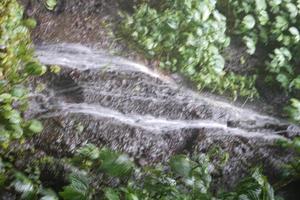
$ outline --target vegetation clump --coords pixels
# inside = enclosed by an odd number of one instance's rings
[[[198,89],[207,88],[211,89],[220,93],[227,92],[232,93],[235,99],[238,96],[246,96],[252,98],[256,96],[257,92],[254,85],[255,81],[255,76],[247,78],[224,70],[225,61],[221,53],[223,49],[229,45],[230,39],[226,35],[226,19],[216,8],[216,1],[208,1],[188,0],[184,1],[178,0],[169,0],[161,4],[160,8],[151,8],[147,3],[139,6],[135,11],[133,15],[126,15],[122,28],[122,32],[133,41],[135,46],[142,50],[147,55],[152,58],[159,59],[161,68],[176,72],[180,72],[196,83]]]
[[[272,200],[277,199],[271,186],[258,169],[254,170],[250,177],[241,182],[233,192],[227,192],[211,193],[212,176],[211,175],[212,167],[207,156],[203,155],[194,155],[190,158],[184,155],[177,155],[170,159],[168,166],[147,167],[141,168],[135,166],[130,157],[125,154],[115,152],[89,144],[78,149],[73,157],[59,160],[60,165],[65,171],[63,175],[70,177],[66,185],[62,179],[62,186],[51,187],[41,178],[42,172],[41,165],[53,167],[57,161],[55,158],[46,156],[29,162],[24,167],[16,166],[18,155],[23,153],[16,148],[14,152],[9,148],[21,147],[27,138],[42,131],[42,124],[36,120],[27,120],[22,117],[27,106],[28,94],[26,87],[26,80],[33,75],[42,75],[47,70],[34,57],[28,29],[35,26],[36,22],[31,19],[24,19],[22,7],[14,0],[1,0],[0,5],[0,194],[9,192],[19,199],[31,199],[54,200],[60,199],[75,200],[106,199],[110,200],[167,199],[185,200],[208,199],[224,200],[241,199],[257,199]],[[161,60],[161,66],[170,70],[179,70],[197,83],[199,88],[206,87],[222,92],[228,88],[235,96],[240,95],[253,97],[257,94],[253,86],[254,81],[224,71],[224,60],[221,55],[221,51],[228,45],[229,40],[225,34],[226,26],[224,16],[215,10],[215,1],[196,1],[192,0],[180,1],[170,1],[163,6],[162,10],[155,10],[146,5],[142,6],[140,12],[129,18],[124,30],[129,34],[131,30],[138,29],[130,36],[151,56],[158,56]],[[54,9],[57,1],[47,1],[48,9]],[[55,66],[50,70],[59,74],[59,68]],[[287,145],[298,146],[298,141]],[[187,17],[187,21],[183,20],[183,16]],[[149,22],[154,22],[147,28]],[[298,106],[296,99],[294,107]],[[29,150],[34,152],[34,147]],[[135,25],[138,21],[140,26]],[[174,30],[179,30],[179,34]]]
[[[293,98],[292,105],[287,108],[288,113],[292,119],[299,122],[298,112],[300,108],[298,103],[300,84],[300,76],[298,67],[299,61],[297,55],[299,51],[300,35],[298,28],[300,23],[300,5],[298,0],[250,0],[246,1],[240,0],[217,1],[213,0],[206,1],[188,0],[183,1],[177,0],[169,0],[152,8],[149,3],[140,3],[132,14],[126,14],[121,29],[124,36],[134,42],[134,46],[146,53],[149,57],[160,61],[160,66],[164,69],[181,73],[195,82],[199,89],[207,88],[222,94],[226,91],[236,99],[239,95],[252,99],[258,95],[255,85],[257,76],[264,77],[267,83],[276,85],[279,90],[284,90]],[[223,58],[222,53],[230,43],[230,36],[226,33],[232,33],[241,37],[247,48],[247,52],[252,56],[256,51],[256,47],[259,45],[266,49],[268,54],[268,60],[262,62],[257,73],[250,76],[244,76],[224,70],[225,59]],[[218,10],[218,6],[228,8],[224,17]],[[234,23],[233,29],[226,21],[225,15],[229,17],[230,21]]]
[[[16,158],[12,155],[10,149],[12,145],[17,146],[21,145],[24,141],[25,137],[29,137],[42,131],[42,124],[36,120],[27,120],[23,119],[22,114],[26,109],[28,92],[24,84],[26,83],[27,78],[33,75],[42,75],[46,70],[45,66],[42,66],[34,57],[30,38],[29,29],[34,27],[36,23],[33,19],[23,19],[23,8],[14,0],[4,0],[0,2],[0,191],[9,185],[6,184],[13,182],[17,191],[31,190],[32,186],[28,182],[26,177],[21,172],[17,172],[14,167],[13,164]],[[18,187],[20,181],[24,183],[23,187]]]
[[[300,20],[300,5],[298,0],[251,0],[247,1],[237,0],[229,0],[229,4],[234,16],[235,22],[234,32],[242,37],[243,40],[248,49],[248,54],[254,54],[258,45],[262,46],[268,50],[268,58],[262,66],[266,74],[266,81],[273,84],[277,84],[280,88],[282,88],[294,98],[299,98],[300,83],[299,60],[298,53],[300,49],[300,34],[299,30]],[[299,108],[300,110],[299,100],[293,99],[291,102],[292,105],[288,108],[288,112],[292,118],[299,122]]]
[[[65,200],[89,200],[96,199],[119,200],[123,199],[130,200],[142,200],[146,199],[153,200],[160,199],[191,200],[213,200],[228,200],[244,198],[249,199],[258,199],[273,200],[277,199],[272,188],[265,178],[258,169],[254,170],[251,176],[241,182],[233,192],[220,192],[214,195],[211,191],[211,185],[212,179],[211,175],[212,167],[207,156],[203,155],[195,155],[190,158],[184,155],[177,155],[171,158],[167,167],[160,166],[140,168],[136,167],[129,157],[125,154],[114,152],[104,148],[100,149],[90,143],[78,149],[73,158],[60,161],[60,163],[71,166],[72,170],[68,172],[69,183],[58,191],[50,190],[44,190],[39,195],[45,195],[41,198],[55,200],[61,198]],[[23,195],[33,188],[37,188],[41,187],[25,179],[26,181],[16,183],[18,187],[24,189],[19,192]],[[30,199],[36,198],[39,194],[35,193]],[[31,183],[33,187],[26,187]]]

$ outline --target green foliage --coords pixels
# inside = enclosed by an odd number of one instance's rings
[[[216,10],[216,1],[206,1],[188,0],[184,1],[178,0],[169,0],[161,4],[163,5],[158,9],[151,8],[148,4],[142,4],[137,8],[132,16],[126,15],[122,28],[123,34],[132,41],[151,58],[158,59],[162,68],[167,70],[180,72],[196,83],[199,89],[208,88],[215,90],[220,93],[227,91],[232,93],[236,99],[237,95],[253,97],[257,95],[254,85],[255,77],[246,78],[232,73],[226,73],[224,70],[225,61],[221,54],[222,49],[228,46],[230,41],[225,33],[226,29],[226,18]]]
[[[135,166],[133,162],[126,159],[126,162],[109,162],[112,160],[116,161],[119,157],[124,157],[124,154],[112,151],[105,148],[101,149],[91,144],[79,148],[74,158],[60,160],[60,164],[68,166],[69,169],[66,175],[69,177],[69,184],[55,191],[50,189],[44,189],[42,183],[39,179],[38,165],[32,167],[34,171],[28,169],[26,174],[16,170],[10,171],[13,175],[13,180],[9,187],[20,194],[20,199],[29,199],[56,200],[61,198],[67,200],[90,200],[97,199],[118,200],[122,199],[127,200],[154,200],[158,199],[173,200],[229,200],[245,198],[252,200],[260,199],[271,200],[275,200],[273,189],[259,170],[255,170],[253,174],[240,183],[236,189],[232,192],[228,193],[213,194],[211,191],[212,178],[211,173],[214,167],[210,163],[209,158],[204,154],[192,156],[191,158],[184,155],[177,155],[171,158],[168,166],[160,166],[139,168]],[[41,158],[40,162],[47,162],[47,166],[53,164],[53,158],[48,157]],[[9,163],[6,167],[1,161],[0,166],[0,175],[4,170],[12,167]],[[112,176],[109,168],[116,169],[119,167],[121,173],[113,173]],[[127,173],[127,171],[121,169],[131,169],[132,173]],[[102,170],[102,164],[109,170]],[[86,162],[92,162],[89,166],[85,165]],[[76,159],[75,164],[72,159]]]
[[[82,167],[87,168],[93,167],[96,168],[101,171],[108,174],[109,176],[118,177],[127,176],[131,174],[133,167],[132,161],[130,159],[126,154],[120,154],[109,150],[104,148],[100,150],[95,146],[91,144],[89,144],[77,150],[77,153],[73,159],[73,163],[76,163],[81,165]]]
[[[91,190],[89,186],[90,182],[90,181],[87,177],[87,176],[79,172],[78,172],[70,175],[69,180],[70,178],[70,185],[69,185],[65,187],[63,192],[60,193],[60,196],[65,200],[84,200],[91,199]]]
[[[87,168],[84,164],[87,160],[97,163],[97,159],[104,160],[115,160],[124,155],[122,154],[105,149],[100,149],[90,144],[78,149],[77,157],[75,156],[77,163],[72,167],[75,167],[74,171],[71,176],[70,185],[64,187],[64,191],[59,194],[65,199],[99,199],[118,200],[122,199],[129,200],[150,199],[181,200],[213,200],[222,200],[245,199],[254,200],[258,199],[271,200],[275,200],[274,192],[272,188],[265,177],[261,174],[260,170],[256,169],[251,176],[242,181],[234,191],[229,193],[222,193],[214,197],[210,190],[212,179],[211,174],[213,167],[210,163],[208,157],[204,155],[194,156],[190,158],[184,155],[179,155],[175,156],[170,159],[168,167],[163,167],[159,165],[153,168],[149,167],[143,168],[138,168],[130,161],[126,162],[126,168],[134,168],[134,174],[126,174],[126,178],[117,187],[113,187],[103,184],[105,176],[99,181],[99,173],[103,173],[110,176],[110,171],[103,171],[93,170],[93,168],[99,169],[99,165],[93,165]],[[92,180],[96,180],[97,184],[102,184],[99,190],[91,189]],[[108,162],[109,164],[101,162],[111,168],[115,167],[113,162]],[[116,178],[124,178],[124,174],[112,174]],[[105,156],[102,157],[100,152],[105,152]],[[85,174],[84,172],[78,170],[85,170]],[[78,159],[82,161],[78,163]]]
[[[34,133],[40,132],[42,127],[40,123],[36,121],[33,121],[29,123],[24,121],[21,116],[26,107],[27,101],[26,89],[22,84],[28,76],[35,75],[42,75],[45,71],[45,67],[40,65],[38,61],[33,56],[33,51],[29,34],[29,30],[25,25],[32,27],[36,26],[34,20],[30,19],[23,20],[23,11],[19,4],[14,0],[5,0],[0,2],[0,45],[1,49],[0,54],[0,144],[1,148],[6,148],[9,144],[11,140],[20,139],[24,136]]]
[[[51,11],[55,9],[57,5],[57,0],[46,0],[45,3],[45,7],[49,10]]]
[[[42,192],[42,188],[37,185],[35,181],[37,172],[33,172],[27,176],[26,173],[20,172],[16,169],[13,164],[16,160],[15,156],[10,154],[9,147],[13,141],[15,145],[23,143],[25,137],[31,136],[42,131],[42,124],[36,120],[25,120],[21,117],[27,106],[27,91],[25,86],[27,78],[34,75],[42,75],[46,68],[39,63],[33,56],[33,50],[30,38],[29,28],[33,28],[37,25],[34,19],[23,19],[23,10],[16,0],[2,0],[0,3],[0,87],[0,191],[5,187],[14,190],[16,193],[21,194],[20,199],[32,199]]]
[[[250,0],[246,1],[240,0],[229,0],[230,6],[235,18],[235,26],[234,30],[236,34],[241,35],[248,49],[248,53],[253,54],[255,53],[256,46],[259,44],[264,46],[268,51],[269,57],[266,61],[264,70],[268,73],[267,80],[274,80],[284,89],[292,95],[298,98],[300,97],[296,95],[298,93],[300,88],[299,59],[298,53],[300,49],[300,34],[298,29],[300,24],[300,5],[298,0]],[[292,100],[292,105],[289,109],[292,118],[299,122],[299,114],[295,115],[297,112],[297,108],[293,111],[290,109],[295,106],[297,100]]]
[[[255,169],[251,176],[245,179],[240,183],[239,184],[234,192],[226,193],[228,194],[223,194],[223,199],[228,200],[240,199],[267,200],[271,200],[278,199],[280,198],[275,198],[273,189],[266,179],[261,173],[258,169]]]
[[[129,158],[126,154],[119,154],[106,149],[102,149],[99,156],[101,163],[100,169],[102,170],[109,175],[114,177],[118,177],[127,176],[131,174],[133,167],[132,161]]]
[[[285,169],[285,171],[283,175],[284,177],[283,181],[290,182],[290,180],[297,179],[295,180],[300,179],[300,137],[298,137],[291,141],[289,140],[282,140],[278,141],[279,145],[280,145],[284,148],[286,148],[293,149],[297,155],[293,162],[286,164]]]
[[[286,111],[292,119],[296,120],[298,123],[300,120],[300,101],[296,99],[291,99],[291,103],[290,106],[286,107]]]
[[[263,74],[267,74],[266,81],[275,83],[295,98],[299,98],[300,80],[298,65],[300,60],[297,55],[300,49],[300,33],[298,29],[300,22],[300,8],[298,0],[249,0],[205,1],[187,0],[183,1],[175,0],[168,0],[155,7],[151,7],[151,3],[139,4],[132,15],[125,14],[121,29],[123,36],[131,42],[133,46],[141,50],[149,57],[160,61],[161,68],[171,71],[180,72],[195,82],[199,90],[206,88],[219,93],[230,92],[235,99],[239,96],[246,96],[251,99],[257,96],[257,92],[255,88],[255,80],[259,74],[246,77],[225,71],[224,66],[225,61],[221,54],[223,49],[229,45],[229,38],[225,35],[226,31],[240,36],[247,47],[249,55],[255,54],[258,43],[265,48],[270,56],[260,68]],[[226,7],[226,14],[234,24],[232,30],[226,30],[232,24],[226,25],[226,18],[218,12],[216,5],[217,1],[220,6]],[[293,119],[299,121],[299,117],[292,114]]]
[[[5,190],[14,191],[19,199],[31,199],[54,200],[61,198],[68,200],[108,199],[113,200],[124,199],[129,200],[150,199],[198,200],[225,199],[275,199],[273,190],[259,171],[255,171],[252,176],[241,183],[235,192],[227,193],[214,197],[210,190],[212,179],[211,175],[212,167],[207,156],[201,155],[190,158],[184,155],[178,155],[171,158],[167,167],[158,166],[153,168],[137,168],[127,155],[111,151],[105,148],[101,149],[91,144],[79,148],[71,163],[66,159],[59,161],[69,166],[69,184],[55,191],[51,189],[45,189],[40,179],[40,170],[37,164],[31,163],[26,166],[26,171],[13,166],[17,159],[10,153],[8,148],[12,141],[16,144],[22,144],[26,137],[42,132],[42,124],[35,120],[26,121],[21,117],[27,105],[27,92],[23,84],[31,75],[42,75],[47,70],[33,56],[32,46],[30,42],[28,27],[32,28],[36,26],[36,22],[31,19],[23,20],[23,10],[15,0],[2,0],[0,4],[0,129],[0,191]],[[225,35],[225,18],[215,10],[215,1],[197,1],[193,0],[175,1],[170,0],[164,5],[162,10],[155,10],[145,5],[141,7],[133,17],[127,19],[136,21],[126,24],[124,30],[130,31],[132,26],[139,29],[132,35],[141,46],[149,55],[161,59],[161,66],[170,70],[177,70],[188,76],[197,83],[199,88],[208,87],[223,93],[228,87],[234,95],[254,96],[253,84],[254,80],[224,72],[224,61],[219,51],[228,45],[228,39]],[[290,59],[288,52],[282,49],[275,52],[275,56],[280,55],[274,62],[287,63]],[[249,16],[244,19],[244,27],[248,29],[254,27],[253,17]],[[149,31],[145,30],[147,23],[152,22],[146,20],[153,20],[153,25],[149,28],[162,35],[150,35]],[[56,1],[48,0],[45,5],[51,10],[55,9]],[[40,159],[51,166],[53,159],[48,157]],[[50,69],[55,73],[59,73],[59,68],[55,66]],[[109,184],[113,179],[117,183],[117,187]],[[297,34],[296,29],[289,29],[292,34]],[[299,142],[293,142],[292,146],[299,147]],[[282,83],[287,80],[283,77],[279,77]],[[293,10],[293,6],[289,6],[289,10]],[[175,30],[180,30],[178,36]],[[295,86],[300,81],[294,81]],[[78,128],[80,133],[83,128]],[[187,16],[187,21],[183,20]],[[224,160],[228,160],[225,155]],[[140,25],[136,26],[137,21]],[[147,19],[143,18],[144,14]]]

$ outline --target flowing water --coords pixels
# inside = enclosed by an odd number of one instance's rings
[[[206,152],[212,147],[217,146],[231,155],[229,162],[224,168],[219,182],[226,182],[229,186],[244,174],[248,172],[250,168],[260,163],[264,164],[266,172],[271,166],[274,172],[269,172],[270,176],[276,178],[276,171],[280,171],[280,167],[291,159],[291,153],[274,145],[278,139],[289,139],[300,135],[299,128],[281,120],[205,96],[177,84],[170,78],[139,64],[118,56],[111,55],[103,51],[91,49],[78,44],[58,44],[37,46],[37,56],[44,65],[58,65],[62,67],[62,71],[58,74],[48,73],[41,78],[35,80],[32,88],[41,84],[45,84],[45,90],[38,94],[33,90],[31,97],[32,101],[29,115],[38,117],[45,122],[45,132],[35,140],[37,147],[53,155],[73,153],[76,146],[91,142],[100,146],[104,145],[129,153],[141,164],[145,164],[167,160],[173,153],[194,153]]]

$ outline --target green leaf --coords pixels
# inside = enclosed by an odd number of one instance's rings
[[[4,118],[8,119],[10,123],[15,124],[20,124],[22,120],[21,116],[19,111],[15,110],[9,110],[11,111],[6,111],[3,113],[4,117]]]
[[[265,10],[267,7],[266,1],[264,0],[255,0],[256,5],[256,9],[259,10]]]
[[[12,96],[17,97],[23,97],[26,93],[25,88],[22,86],[17,86],[13,88],[12,93],[11,91]]]
[[[109,174],[110,176],[119,177],[127,176],[131,174],[133,167],[134,166],[132,161],[130,159],[126,154],[121,154],[114,152],[111,151],[107,149],[102,149],[100,153],[100,157],[99,157],[102,162],[101,165],[101,169],[105,172]]]
[[[12,95],[8,93],[4,93],[0,95],[0,102],[8,103],[8,102],[12,101]]]
[[[25,26],[31,29],[34,29],[37,25],[37,23],[35,19],[31,18],[24,20],[23,22]]]
[[[266,25],[267,24],[269,20],[269,16],[267,12],[263,10],[261,12],[260,10],[258,17],[260,24],[261,25]]]
[[[254,29],[255,23],[255,18],[251,15],[247,15],[243,18],[243,22],[242,22],[243,24],[246,29],[251,30],[253,27]]]
[[[295,42],[299,42],[300,40],[300,35],[298,29],[295,27],[290,27],[289,30],[290,33],[294,36]]]
[[[300,101],[298,99],[292,98],[290,101],[290,106],[286,107],[285,111],[286,111],[290,118],[296,121],[296,122],[300,122]]]
[[[23,197],[30,196],[34,191],[34,186],[30,180],[23,174],[19,172],[16,172],[15,175],[15,182],[14,180],[13,184],[15,191],[16,191],[22,194]]]
[[[42,193],[42,196],[40,200],[59,200],[58,196],[57,195],[54,191],[49,189],[44,189],[46,190],[42,190],[41,195]]]
[[[23,135],[23,130],[21,126],[16,124],[14,124],[11,126],[13,130],[12,131],[12,137],[15,139],[20,139]]]
[[[243,36],[243,41],[244,41],[247,47],[247,53],[250,53],[248,54],[253,55],[255,53],[256,49],[256,43],[252,38],[245,36],[244,38]]]
[[[46,0],[46,3],[45,4],[47,9],[52,11],[53,10],[54,10],[57,4],[57,0]]]
[[[59,74],[61,70],[61,67],[57,65],[52,65],[50,68],[50,70],[52,73]]]
[[[289,24],[287,20],[284,16],[276,16],[275,21],[275,28],[279,30],[275,30],[276,32],[280,32],[285,30],[287,29]]]
[[[186,156],[182,155],[177,155],[173,157],[172,157],[170,161],[170,166],[173,171],[177,174],[182,176],[187,177],[189,176],[192,169],[192,167],[190,161]]]
[[[276,80],[280,83],[281,83],[281,85],[285,88],[287,88],[289,85],[290,80],[289,79],[285,74],[279,74],[276,76]]]
[[[90,181],[83,173],[79,172],[73,172],[69,177],[69,179],[71,183],[69,186],[64,187],[64,188],[63,192],[60,192],[60,196],[65,200],[91,200],[90,195],[91,195],[89,186],[90,182]]]
[[[298,76],[298,77],[294,79],[291,83],[291,86],[294,87],[294,88],[299,90],[300,88],[300,76]]]
[[[94,160],[98,159],[100,155],[100,151],[99,150],[95,145],[91,144],[88,144],[84,146],[77,150],[77,154],[79,154],[81,156],[88,158],[92,160]]]
[[[286,6],[287,10],[289,11],[290,15],[291,18],[295,18],[298,14],[298,10],[296,5],[292,3],[287,3]]]
[[[110,188],[109,188],[105,190],[105,196],[107,199],[108,200],[120,200],[119,195],[119,193],[114,190]]]
[[[34,133],[39,133],[43,130],[43,126],[41,122],[37,120],[32,120],[29,125],[28,127],[30,131],[32,131]]]
[[[28,63],[25,67],[25,70],[28,74],[33,75],[43,75],[47,70],[48,69],[44,66],[36,62],[32,62]]]

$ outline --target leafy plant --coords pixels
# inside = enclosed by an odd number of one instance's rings
[[[85,174],[75,169],[74,173],[79,173],[84,175],[76,176],[76,179],[70,181],[70,185],[64,188],[64,190],[61,194],[66,199],[91,199],[102,198],[110,200],[115,200],[124,199],[128,200],[145,199],[160,199],[191,200],[209,200],[213,199],[218,200],[226,200],[246,198],[249,199],[257,199],[274,200],[275,198],[273,189],[258,169],[254,170],[253,174],[240,183],[234,192],[225,193],[215,196],[211,193],[210,188],[212,180],[211,174],[213,167],[210,163],[208,157],[204,155],[193,156],[190,158],[184,155],[177,155],[171,158],[167,167],[163,167],[159,165],[155,167],[137,168],[132,162],[128,162],[126,168],[134,168],[134,174],[126,174],[127,178],[125,182],[121,182],[117,187],[112,187],[105,185],[99,188],[100,191],[90,189],[91,182],[87,181],[87,177],[98,177],[99,171],[91,170],[94,168],[99,168],[98,164],[88,168],[77,160],[80,158],[84,162],[88,161],[95,162],[99,159],[109,158],[108,160],[115,160],[123,154],[104,149],[99,149],[93,145],[89,144],[78,150],[76,158],[77,161],[74,167],[85,170]],[[108,167],[114,168],[114,162],[104,163]],[[116,178],[123,178],[125,174],[112,174]],[[99,153],[104,151],[106,155],[101,158]],[[109,171],[100,171],[102,173],[110,175]],[[101,183],[97,182],[97,184],[103,184],[102,179]]]
[[[300,179],[300,137],[296,137],[295,139],[291,141],[287,140],[282,140],[278,141],[279,145],[280,145],[284,148],[286,148],[293,149],[295,152],[297,156],[296,157],[293,161],[289,163],[284,166],[285,172],[283,173],[283,177],[284,177],[282,182],[287,182],[288,184],[291,180]]]
[[[24,24],[23,15],[23,10],[17,2],[13,0],[8,0],[0,2],[0,22],[1,26],[0,35],[0,44],[1,48],[0,57],[1,58],[0,63],[0,135],[1,141],[0,146],[5,149],[9,144],[11,140],[20,139],[26,135],[30,135],[33,133],[37,133],[41,131],[42,126],[39,122],[35,120],[27,122],[24,121],[21,116],[22,112],[26,109],[27,99],[27,92],[25,88],[22,84],[26,79],[28,77],[32,75],[42,75],[45,71],[45,66],[40,65],[38,61],[34,58],[30,40],[29,31],[25,25],[28,25],[28,20]]]
[[[40,187],[36,187],[35,182],[30,179],[36,177],[34,173],[30,174],[31,178],[16,169],[13,164],[16,160],[15,156],[11,155],[10,144],[20,145],[24,142],[25,138],[38,133],[42,131],[42,124],[36,120],[25,120],[21,117],[27,106],[27,90],[25,86],[28,77],[35,75],[41,75],[46,72],[46,67],[40,64],[38,60],[33,55],[33,50],[30,38],[29,28],[34,28],[36,24],[35,19],[23,19],[23,10],[16,0],[4,0],[0,2],[0,91],[0,164],[1,168],[0,179],[1,185],[13,189],[16,193],[20,193],[22,199],[28,199],[38,194],[41,189]]]
[[[84,200],[91,199],[91,190],[89,186],[90,182],[86,175],[80,172],[76,172],[76,173],[71,174],[69,178],[70,180],[70,185],[65,187],[63,192],[60,193],[60,196],[65,200]]]
[[[234,32],[242,37],[248,49],[248,54],[254,54],[258,44],[265,46],[268,51],[269,57],[266,61],[264,69],[268,74],[266,78],[268,81],[273,80],[294,97],[299,98],[296,94],[299,92],[300,86],[300,78],[299,71],[297,68],[299,61],[297,54],[300,49],[300,34],[298,28],[300,24],[300,5],[298,0],[250,0],[246,1],[238,0],[228,0],[235,19],[235,23]],[[291,108],[294,107],[296,100],[292,100],[292,105],[289,109],[292,117],[299,122],[299,115],[294,115],[298,110],[291,111]]]
[[[278,199],[282,199],[280,198],[275,197],[273,189],[266,179],[267,178],[263,176],[259,170],[260,169],[255,169],[251,176],[245,179],[240,183],[238,185],[235,191],[225,194],[221,195],[224,200],[243,199],[271,200]]]
[[[286,111],[292,119],[293,119],[299,122],[300,120],[300,101],[296,99],[291,99],[291,103],[290,106],[286,107]]]
[[[228,46],[230,41],[226,34],[226,18],[216,10],[216,1],[180,0],[169,0],[161,4],[160,8],[152,8],[147,4],[143,4],[137,7],[133,15],[125,15],[125,19],[122,28],[122,34],[135,43],[133,44],[151,58],[160,60],[160,67],[167,70],[180,72],[196,83],[199,89],[208,88],[216,91],[220,93],[227,91],[232,93],[236,99],[238,95],[252,98],[257,95],[254,85],[255,76],[248,78],[230,73],[226,73],[224,70],[225,61],[221,54],[222,49]]]

